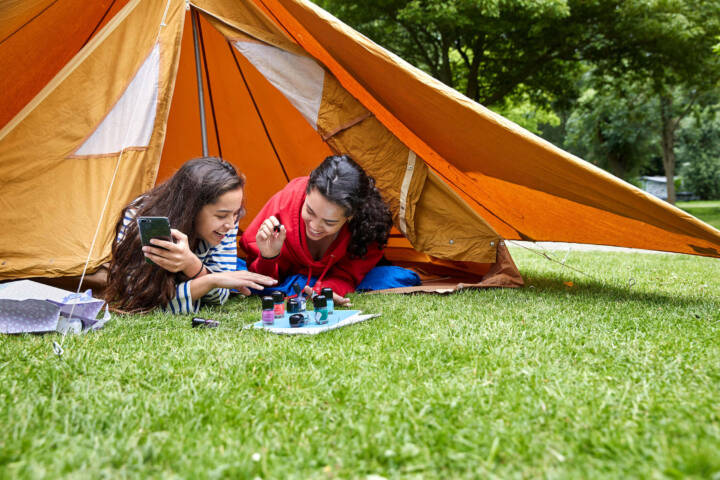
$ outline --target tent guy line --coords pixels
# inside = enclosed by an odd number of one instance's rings
[[[113,175],[110,181],[102,208],[96,226],[91,243],[77,287],[76,294],[80,293],[87,270],[97,239],[104,217],[108,207],[111,194],[123,156],[127,148],[128,135],[135,116],[139,109],[136,103],[132,110],[130,121],[126,129],[122,144],[123,146],[121,150],[118,154]],[[53,350],[57,357],[61,358],[64,352],[64,345],[69,329],[65,329],[62,334],[61,342],[59,344],[54,340],[52,344]],[[153,44],[157,46],[161,31],[166,25],[166,18],[171,0],[166,0],[166,6]],[[76,304],[73,303],[68,319],[68,323],[72,319]],[[149,70],[144,70],[144,76],[149,75]]]
[[[566,264],[565,262],[570,251],[570,248],[562,262],[556,259],[551,257],[546,251],[542,251],[534,249],[515,241],[506,239],[504,241],[516,246],[523,248],[536,254],[554,263],[556,263],[564,267],[586,276],[586,277],[590,278],[594,278],[593,276],[575,267]]]

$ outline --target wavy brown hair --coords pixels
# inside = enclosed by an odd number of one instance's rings
[[[189,160],[167,181],[149,191],[124,208],[116,225],[116,238],[123,226],[123,218],[127,215],[136,218],[140,216],[167,216],[171,226],[187,235],[190,250],[195,251],[200,240],[197,235],[195,222],[198,214],[204,206],[215,203],[223,193],[245,187],[245,179],[232,165],[217,157],[203,157]],[[145,261],[136,221],[131,221],[125,229],[123,239],[114,242],[107,286],[104,295],[113,308],[127,312],[139,312],[166,305],[175,295],[175,284],[186,279],[181,272],[173,273]]]
[[[374,179],[370,176],[354,161],[347,155],[328,156],[320,165],[311,172],[306,194],[315,189],[330,201],[343,208],[347,217],[353,216],[348,225],[352,236],[348,248],[351,257],[360,258],[365,256],[368,250],[368,245],[376,243],[380,249],[386,246],[392,224],[392,218],[388,208],[375,185]]]

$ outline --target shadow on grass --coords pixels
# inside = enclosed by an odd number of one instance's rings
[[[720,296],[714,295],[710,298],[701,298],[688,294],[681,294],[646,290],[647,287],[639,287],[631,280],[623,285],[618,281],[602,281],[587,278],[572,282],[572,286],[567,285],[559,278],[550,274],[534,273],[524,276],[526,282],[524,290],[537,292],[547,296],[568,298],[568,296],[586,299],[596,302],[633,302],[650,304],[656,306],[681,307],[701,307],[705,308],[714,307],[715,311],[720,311]]]

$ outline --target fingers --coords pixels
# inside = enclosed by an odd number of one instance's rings
[[[271,216],[264,221],[259,227],[256,236],[256,241],[258,249],[263,257],[270,258],[277,256],[281,251],[287,233],[284,227],[275,216]]]
[[[277,280],[270,278],[272,277],[259,276],[259,279],[258,277],[248,278],[247,281],[252,282],[254,286],[260,284],[264,286],[262,287],[258,287],[259,289],[263,289],[265,285],[266,286],[271,286],[277,284]]]
[[[157,238],[153,238],[150,240],[150,244],[162,249],[167,250],[171,250],[174,246],[175,248],[175,243]]]
[[[145,257],[151,260],[157,266],[173,273],[175,273],[172,267],[172,263],[167,260],[166,258],[151,252],[143,252]]]
[[[275,216],[271,216],[262,223],[260,227],[260,230],[262,230],[269,234],[274,231],[275,227],[280,225],[280,223]]]
[[[150,244],[172,251],[182,252],[185,253],[189,252],[188,239],[184,233],[175,229],[171,229],[171,234],[173,241],[164,240],[160,238],[153,238],[150,240]]]
[[[264,230],[263,231],[262,225],[261,227],[256,235],[256,243],[266,242],[267,241],[269,237],[268,233]]]
[[[251,293],[249,289],[264,290],[265,286],[248,279],[234,279],[224,283],[224,288],[233,288],[239,291],[247,291],[247,296]]]
[[[250,289],[244,286],[241,286],[236,289],[238,292],[239,293],[245,296],[250,296],[251,294],[251,293]]]
[[[150,254],[163,258],[166,262],[162,267],[172,272],[183,271],[195,265],[196,261],[196,256],[187,248],[187,244],[181,242],[177,244],[158,239],[151,239],[152,246],[143,246],[142,249],[145,254]],[[149,258],[154,261],[153,257],[147,257]]]
[[[306,285],[303,289],[303,293],[306,295],[311,297],[314,293],[313,289],[309,286]]]
[[[186,235],[182,232],[176,229],[171,229],[171,235],[173,239],[177,242],[179,241],[183,241],[187,242],[187,235]]]
[[[157,257],[165,259],[169,254],[168,249],[157,247],[147,246],[143,246],[142,249],[143,253],[147,256],[152,255],[155,257]]]
[[[239,277],[239,280],[244,280],[267,286],[273,285],[277,284],[277,280],[271,277],[256,273],[248,271],[238,271],[234,272],[236,277]],[[260,287],[261,289],[265,287]]]
[[[281,238],[284,240],[286,233],[286,229],[275,216],[271,216],[263,222],[260,226],[258,230],[257,239],[260,240],[260,236],[262,233],[262,241],[273,238]]]
[[[247,281],[245,286],[256,290],[263,290],[264,288],[264,286],[262,286],[256,283],[251,281]]]
[[[333,300],[335,304],[340,306],[347,307],[351,306],[351,301],[349,298],[343,297],[339,295],[334,293],[333,296]]]
[[[266,221],[266,222],[270,222],[270,227],[274,229],[276,227],[280,227],[281,225],[280,221],[274,216],[270,216]]]
[[[277,283],[277,280],[271,277],[256,273],[247,271],[246,272],[245,276],[250,280],[268,285],[272,285]]]

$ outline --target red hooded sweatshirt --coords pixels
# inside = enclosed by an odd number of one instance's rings
[[[358,284],[377,263],[383,254],[376,244],[368,245],[368,251],[364,258],[351,258],[347,250],[351,236],[347,222],[340,230],[336,238],[319,261],[314,260],[308,250],[305,226],[301,216],[301,210],[304,203],[309,177],[300,177],[293,180],[267,202],[239,239],[239,247],[247,253],[247,266],[249,270],[281,280],[292,273],[319,277],[313,289],[318,292],[324,287],[330,287],[336,293],[342,296],[354,291]],[[272,259],[266,259],[261,256],[255,240],[259,227],[269,216],[275,216],[286,229],[287,235],[279,256]]]

